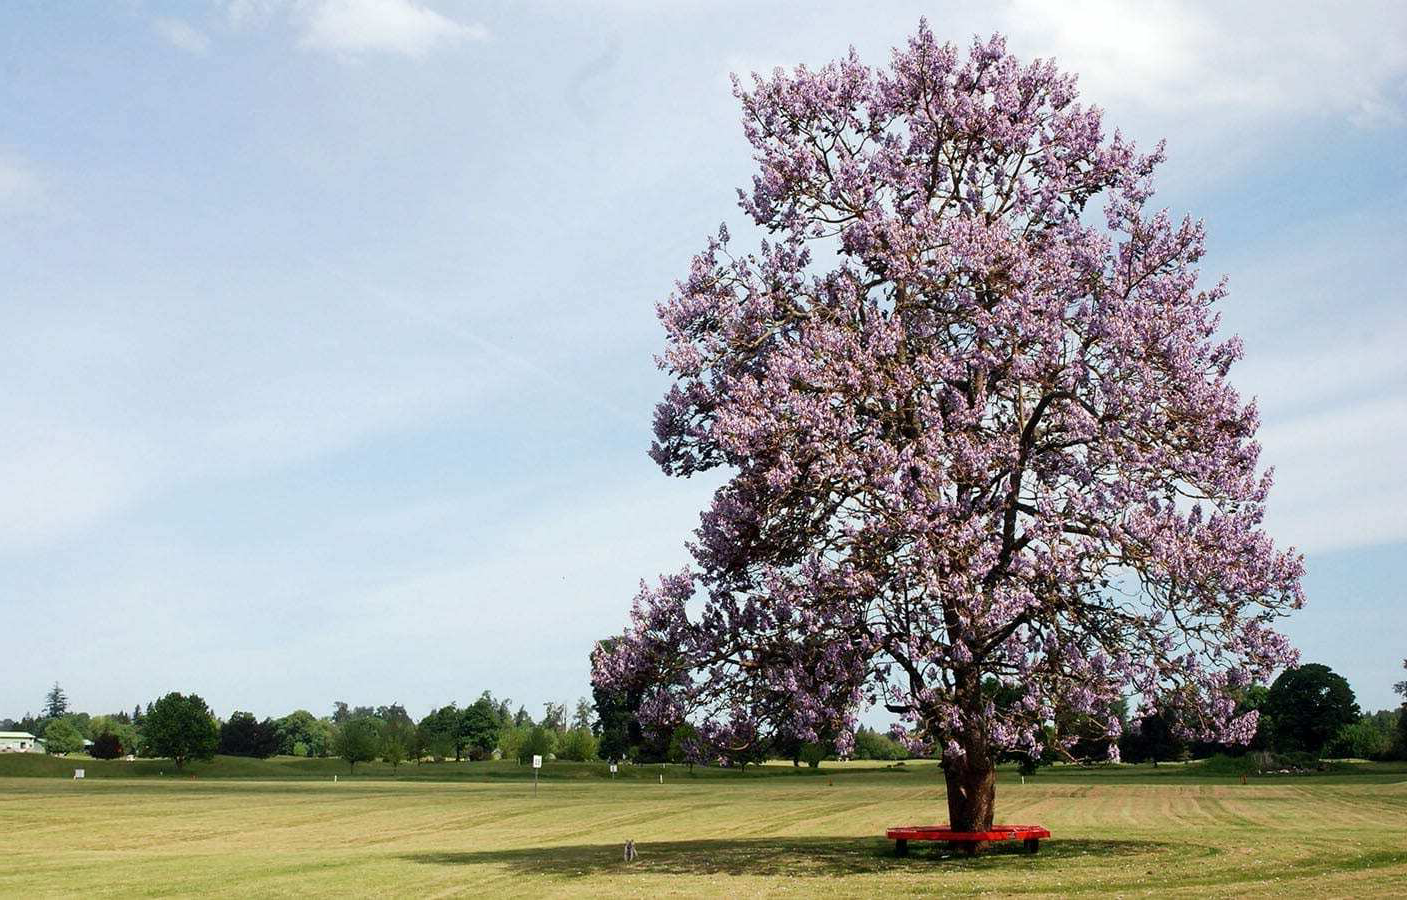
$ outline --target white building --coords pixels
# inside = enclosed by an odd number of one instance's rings
[[[43,752],[42,743],[32,734],[28,732],[6,731],[0,733],[0,752]]]

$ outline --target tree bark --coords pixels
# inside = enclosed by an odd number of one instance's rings
[[[993,762],[985,756],[970,753],[961,758],[946,760],[944,766],[950,829],[965,832],[985,831],[991,828],[994,817],[996,772]],[[981,853],[986,847],[986,842],[955,844],[954,850],[970,854]]]

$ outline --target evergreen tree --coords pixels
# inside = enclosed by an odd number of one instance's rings
[[[65,693],[57,681],[47,694],[43,714],[47,718],[54,719],[64,716],[68,710],[68,700]]]

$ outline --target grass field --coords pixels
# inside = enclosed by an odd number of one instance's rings
[[[1024,784],[1005,771],[998,791],[1000,820],[1043,823],[1055,834],[1036,857],[1001,851],[975,860],[948,858],[927,847],[899,860],[881,834],[886,826],[943,820],[942,780],[930,763],[883,770],[832,766],[807,775],[770,767],[748,776],[690,778],[680,770],[634,769],[612,782],[596,766],[551,766],[537,792],[512,763],[443,768],[440,781],[411,765],[393,779],[379,772],[339,781],[303,761],[219,761],[195,777],[120,777],[119,763],[82,763],[93,778],[71,780],[75,761],[34,758],[31,764],[5,760],[0,773],[15,775],[17,765],[63,765],[0,781],[0,896],[220,894],[224,895],[573,896],[856,896],[959,894],[1341,897],[1407,896],[1407,768],[1386,766],[1347,767],[1331,775],[1250,779],[1200,777],[1196,766],[1045,772]],[[621,861],[621,844],[636,839],[641,857],[630,866]],[[234,767],[248,764],[266,777],[235,777]],[[267,777],[271,770],[303,777]]]

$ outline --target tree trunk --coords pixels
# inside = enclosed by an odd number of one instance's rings
[[[970,754],[944,763],[950,829],[963,832],[987,831],[992,827],[994,813],[996,772],[994,764],[983,755]],[[982,852],[986,846],[984,842],[959,844],[953,849],[970,854]]]

